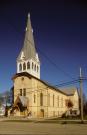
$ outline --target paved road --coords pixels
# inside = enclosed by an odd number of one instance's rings
[[[19,134],[23,135],[21,134],[30,135],[87,135],[87,125],[85,124],[61,124],[45,123],[34,123],[30,122],[32,123],[24,122],[0,122],[0,134]]]

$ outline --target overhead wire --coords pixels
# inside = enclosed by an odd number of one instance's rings
[[[56,67],[57,70],[61,71],[65,76],[67,76],[68,78],[72,79],[72,80],[76,78],[74,78],[69,73],[65,71],[57,65],[55,62],[52,61],[52,59],[49,58],[40,48],[36,47],[37,50],[40,52],[40,54],[44,56],[44,58],[46,58],[46,60],[48,60],[52,66],[53,65],[54,67]],[[9,22],[9,26],[11,26],[13,28],[13,30],[15,30],[19,34],[19,30],[15,29],[14,25],[12,25],[11,21],[10,22],[8,21],[8,19],[5,20]],[[34,36],[35,37],[35,36]],[[35,38],[34,38],[35,39]],[[29,41],[30,42],[30,41]],[[35,42],[36,43],[36,42]]]
[[[75,80],[67,82],[61,83],[54,86],[58,87],[61,87],[74,84],[79,82],[79,79]]]
[[[69,73],[65,71],[56,64],[56,63],[52,61],[53,60],[49,58],[40,48],[36,47],[37,50],[43,55],[45,59],[49,61],[51,65],[53,65],[56,69],[60,71],[66,76],[72,80],[76,78],[74,78],[69,74]]]

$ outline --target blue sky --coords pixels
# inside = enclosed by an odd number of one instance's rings
[[[23,45],[23,43],[28,12],[30,12],[31,16],[32,27],[33,27],[36,46],[41,62],[41,79],[45,80],[53,84],[53,85],[58,84],[62,82],[72,81],[72,78],[78,79],[79,75],[79,67],[82,67],[83,73],[83,74],[86,78],[87,74],[87,59],[86,61],[87,55],[87,4],[84,0],[82,1],[77,1],[59,0],[61,1],[53,0],[41,0],[43,1],[37,0],[37,3],[33,0],[26,0],[24,1],[18,0],[10,1],[12,0],[9,0],[5,1],[0,1],[0,90],[1,92],[7,90],[9,90],[13,85],[13,83],[11,79],[12,77],[16,72],[16,59]],[[85,93],[86,93],[87,86],[87,82],[85,82],[83,86]],[[51,62],[48,61],[47,57],[50,58]],[[53,65],[54,62],[57,66],[56,68],[54,64]],[[41,51],[38,50],[40,49]]]

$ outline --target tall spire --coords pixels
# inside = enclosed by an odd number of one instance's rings
[[[26,72],[38,78],[40,78],[40,63],[39,59],[38,54],[35,49],[34,37],[33,36],[33,31],[30,18],[30,14],[28,14],[27,24],[26,28],[24,41],[23,48],[22,48],[20,53],[17,59],[17,73]]]
[[[29,59],[33,58],[34,59],[36,55],[35,44],[34,42],[33,31],[31,24],[30,16],[30,12],[28,15],[27,24],[25,35],[24,44],[22,49],[17,59],[18,60],[20,60],[21,56],[21,54],[23,54],[24,52],[25,59]]]
[[[26,30],[25,40],[27,40],[35,47],[34,43],[33,30],[31,25],[30,14],[31,13],[28,13],[28,17]]]

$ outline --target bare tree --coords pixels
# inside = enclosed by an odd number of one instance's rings
[[[72,108],[73,106],[73,102],[69,99],[66,100],[66,105],[68,109]]]

